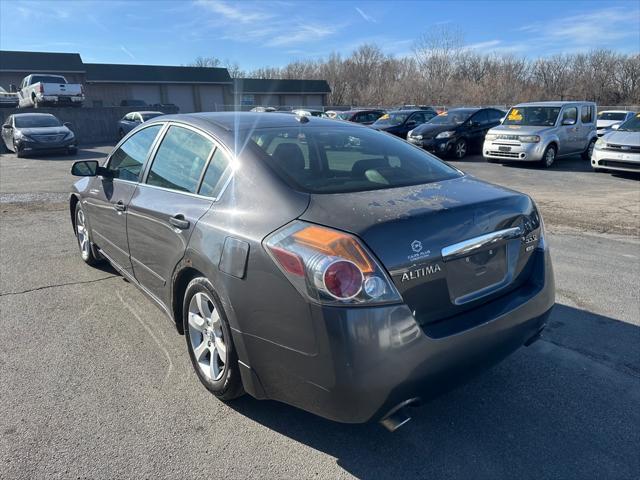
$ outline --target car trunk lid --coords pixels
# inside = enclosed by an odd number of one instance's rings
[[[466,176],[429,184],[390,189],[338,194],[312,195],[309,206],[301,219],[353,233],[363,240],[387,270],[401,295],[420,323],[428,323],[457,314],[517,287],[527,275],[527,265],[539,236],[539,220],[533,203],[528,196]]]

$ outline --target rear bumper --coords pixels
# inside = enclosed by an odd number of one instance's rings
[[[629,153],[614,151],[603,149],[594,149],[591,160],[592,167],[596,169],[600,168],[601,169],[632,172],[640,172],[640,153],[633,152]]]
[[[419,326],[406,304],[368,308],[345,308],[310,306],[319,344],[318,355],[289,361],[286,369],[287,389],[278,391],[262,380],[267,396],[296,406],[331,420],[348,423],[360,423],[381,418],[397,405],[410,399],[428,400],[451,389],[510,354],[535,336],[545,325],[555,300],[553,271],[548,251],[539,250],[540,256],[529,286],[484,306],[473,316],[466,314],[444,320],[430,328]]]
[[[37,98],[38,104],[43,106],[52,105],[50,106],[59,105],[81,106],[85,99],[84,95],[38,95]]]
[[[483,145],[483,153],[484,157],[494,159],[506,161],[540,161],[543,157],[546,145],[540,142],[536,143],[509,143],[502,141],[485,141]]]

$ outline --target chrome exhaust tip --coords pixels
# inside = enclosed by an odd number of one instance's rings
[[[407,412],[405,407],[409,405],[418,403],[421,400],[418,398],[411,398],[397,405],[393,408],[378,422],[390,432],[394,432],[411,420],[411,416]]]
[[[387,416],[380,421],[381,425],[385,427],[389,432],[394,432],[412,419],[402,408],[392,414]]]

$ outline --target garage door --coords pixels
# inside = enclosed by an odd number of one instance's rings
[[[263,94],[265,95],[260,95],[259,105],[264,106],[271,106],[275,107],[279,106],[279,96],[277,95],[271,95]]]
[[[302,95],[285,95],[285,106],[292,107],[299,107],[303,106],[303,99]]]
[[[223,97],[223,89],[221,86],[207,85],[199,85],[200,91],[201,107],[202,111],[223,111],[224,98]]]
[[[168,103],[172,103],[178,106],[180,113],[190,113],[195,111],[193,88],[191,85],[168,85],[167,90]]]
[[[160,104],[161,102],[160,85],[137,85],[133,84],[135,85],[131,85],[131,99],[141,100],[145,101],[149,105]]]
[[[312,106],[319,107],[323,105],[322,97],[324,97],[321,95],[306,95],[306,105],[308,106]]]

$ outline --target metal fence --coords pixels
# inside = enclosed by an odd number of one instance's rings
[[[392,111],[400,108],[400,106],[366,105],[340,105],[318,106],[282,105],[251,105],[229,104],[215,104],[215,111],[248,111],[257,107],[274,108],[279,111],[289,111],[299,109],[307,109],[327,111],[339,111],[368,109]],[[510,109],[512,105],[492,105],[488,104],[478,105],[431,105],[438,112],[444,112],[454,108],[470,107],[495,108],[505,111]],[[614,110],[622,110],[640,112],[640,105],[597,105],[597,111]]]

